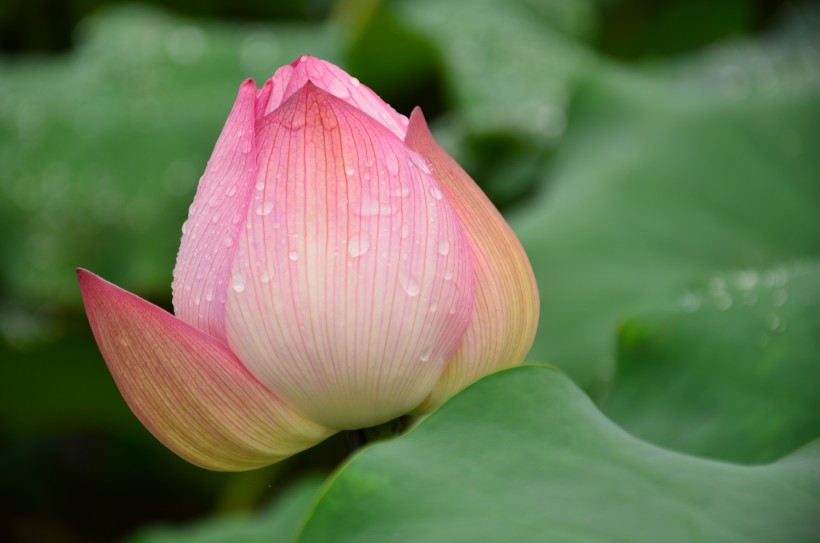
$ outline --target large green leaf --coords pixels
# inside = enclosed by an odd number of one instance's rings
[[[169,16],[143,8],[133,7],[107,11],[84,24],[78,49],[65,57],[0,62],[0,293],[18,300],[79,304],[73,270],[78,266],[89,267],[124,286],[145,293],[170,293],[170,276],[181,233],[180,229],[200,176],[243,79],[254,76],[260,85],[277,67],[308,51],[335,60],[337,36],[330,25],[246,25],[198,22]]]
[[[128,539],[129,543],[289,543],[293,541],[302,520],[323,480],[319,475],[305,477],[292,485],[261,511],[252,515],[220,517],[210,519],[184,527],[157,527],[148,529]]]
[[[709,71],[688,66],[675,78],[611,70],[589,81],[574,103],[571,126],[557,152],[549,172],[551,183],[529,207],[510,219],[529,254],[538,279],[543,309],[539,330],[531,357],[560,365],[588,390],[607,389],[614,373],[615,332],[622,319],[665,298],[691,282],[723,270],[777,266],[782,261],[814,257],[820,253],[820,85],[803,72],[803,79],[784,79],[782,89],[775,96],[766,88],[749,85],[741,97],[733,86],[707,85]]]
[[[820,265],[816,261],[763,270],[748,269],[714,276],[706,284],[682,291],[666,304],[626,321],[621,330],[615,382],[612,394],[603,405],[604,411],[627,430],[644,439],[685,452],[734,461],[766,463],[820,436],[820,395],[816,389],[820,378]]]
[[[403,437],[368,448],[351,460],[333,479],[315,505],[299,540],[304,543],[319,542],[510,542],[693,542],[815,542],[820,536],[820,442],[768,466],[749,467],[697,459],[664,450],[635,439],[610,422],[565,375],[551,368],[531,366],[511,369],[487,377],[461,393]]]

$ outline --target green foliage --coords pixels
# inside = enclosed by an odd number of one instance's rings
[[[753,468],[697,459],[658,448],[633,438],[605,418],[569,378],[554,369],[532,366],[516,368],[487,377],[464,391],[399,440],[368,448],[354,458],[331,481],[315,505],[298,542],[307,543],[327,541],[342,542],[544,542],[628,541],[633,542],[813,542],[820,536],[820,442],[773,464]]]
[[[728,275],[719,274],[674,298],[627,320],[620,329],[616,376],[612,394],[603,404],[604,412],[635,435],[672,449],[715,458],[748,463],[773,461],[817,437],[820,426],[820,396],[817,391],[820,362],[820,268],[817,260],[764,270],[748,269]]]
[[[302,527],[301,541],[814,541],[820,538],[820,456],[816,440],[820,431],[820,132],[820,13],[802,8],[757,36],[736,37],[757,27],[756,4],[737,0],[718,7],[706,2],[514,0],[396,0],[389,2],[338,2],[329,20],[311,23],[199,21],[136,6],[101,11],[77,29],[77,48],[60,56],[0,58],[0,438],[13,442],[0,450],[4,488],[14,506],[0,516],[0,525],[26,531],[29,517],[66,540],[114,540],[149,518],[153,527],[130,535],[131,543],[291,541]],[[542,318],[531,357],[561,368],[527,367],[488,376],[402,437],[364,449],[327,481],[314,501],[320,479],[298,472],[339,461],[341,440],[275,468],[282,472],[240,476],[208,473],[183,464],[158,444],[126,409],[83,322],[73,269],[80,265],[152,300],[167,303],[181,223],[240,82],[250,76],[261,82],[277,67],[307,52],[341,64],[405,113],[421,103],[441,140],[507,214],[530,256],[541,291]],[[213,518],[173,529],[162,521],[251,506],[271,480],[276,496],[256,514]],[[71,504],[64,489],[90,488],[89,502]],[[96,513],[85,529],[74,526],[80,507]],[[78,456],[65,442],[78,434],[86,449]],[[323,0],[301,3],[302,14],[325,8]],[[653,63],[629,64],[608,56],[653,58]],[[279,490],[281,477],[297,479],[295,486]]]
[[[242,80],[250,76],[264,82],[277,67],[308,51],[335,60],[336,34],[331,27],[273,24],[245,26],[193,22],[136,7],[104,13],[86,22],[78,51],[68,58],[0,64],[0,220],[1,291],[15,300],[76,306],[78,299],[73,271],[78,266],[93,268],[112,281],[139,292],[167,295],[182,224],[200,176]]]
[[[193,526],[182,528],[159,527],[150,529],[126,540],[127,543],[285,543],[293,541],[301,524],[302,519],[315,497],[323,479],[315,475],[310,475],[284,490],[279,497],[266,507],[252,516],[232,516],[213,519]]]

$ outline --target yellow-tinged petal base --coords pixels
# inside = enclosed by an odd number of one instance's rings
[[[119,389],[131,409],[156,438],[185,460],[207,469],[223,471],[239,471],[253,469],[276,462],[318,443],[334,433],[296,412],[259,383],[223,343],[183,322],[167,312],[85,270],[78,270],[78,277],[88,318],[100,350]]]
[[[430,161],[435,175],[460,219],[473,252],[476,301],[473,316],[460,345],[430,397],[417,411],[427,411],[437,406],[466,386],[488,373],[520,363],[529,351],[535,336],[539,314],[539,298],[535,278],[526,253],[512,230],[495,207],[471,178],[437,143],[430,132],[420,109],[416,108],[411,116],[405,143]]]

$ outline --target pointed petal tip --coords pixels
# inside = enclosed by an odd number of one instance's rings
[[[492,203],[471,178],[434,139],[420,109],[416,108],[410,118],[405,143],[430,161],[437,179],[460,219],[473,250],[476,287],[476,310],[462,342],[428,403],[437,405],[468,384],[490,372],[517,364],[525,357],[533,341],[540,311],[537,287],[529,260],[513,231]]]

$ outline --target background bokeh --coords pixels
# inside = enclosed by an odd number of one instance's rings
[[[341,462],[349,450],[343,436],[276,466],[247,474],[211,473],[188,465],[158,444],[130,413],[107,372],[86,322],[73,270],[80,265],[164,307],[169,307],[171,272],[189,202],[241,81],[252,76],[260,85],[278,67],[307,52],[339,64],[404,113],[421,104],[440,142],[461,162],[510,220],[531,257],[541,289],[543,317],[530,359],[559,365],[618,425],[649,442],[702,457],[755,465],[775,460],[820,436],[820,23],[817,3],[773,0],[600,0],[342,0],[122,3],[99,0],[0,1],[0,482],[0,540],[27,542],[235,540],[250,512],[263,510],[267,531],[287,540],[321,476]]]

